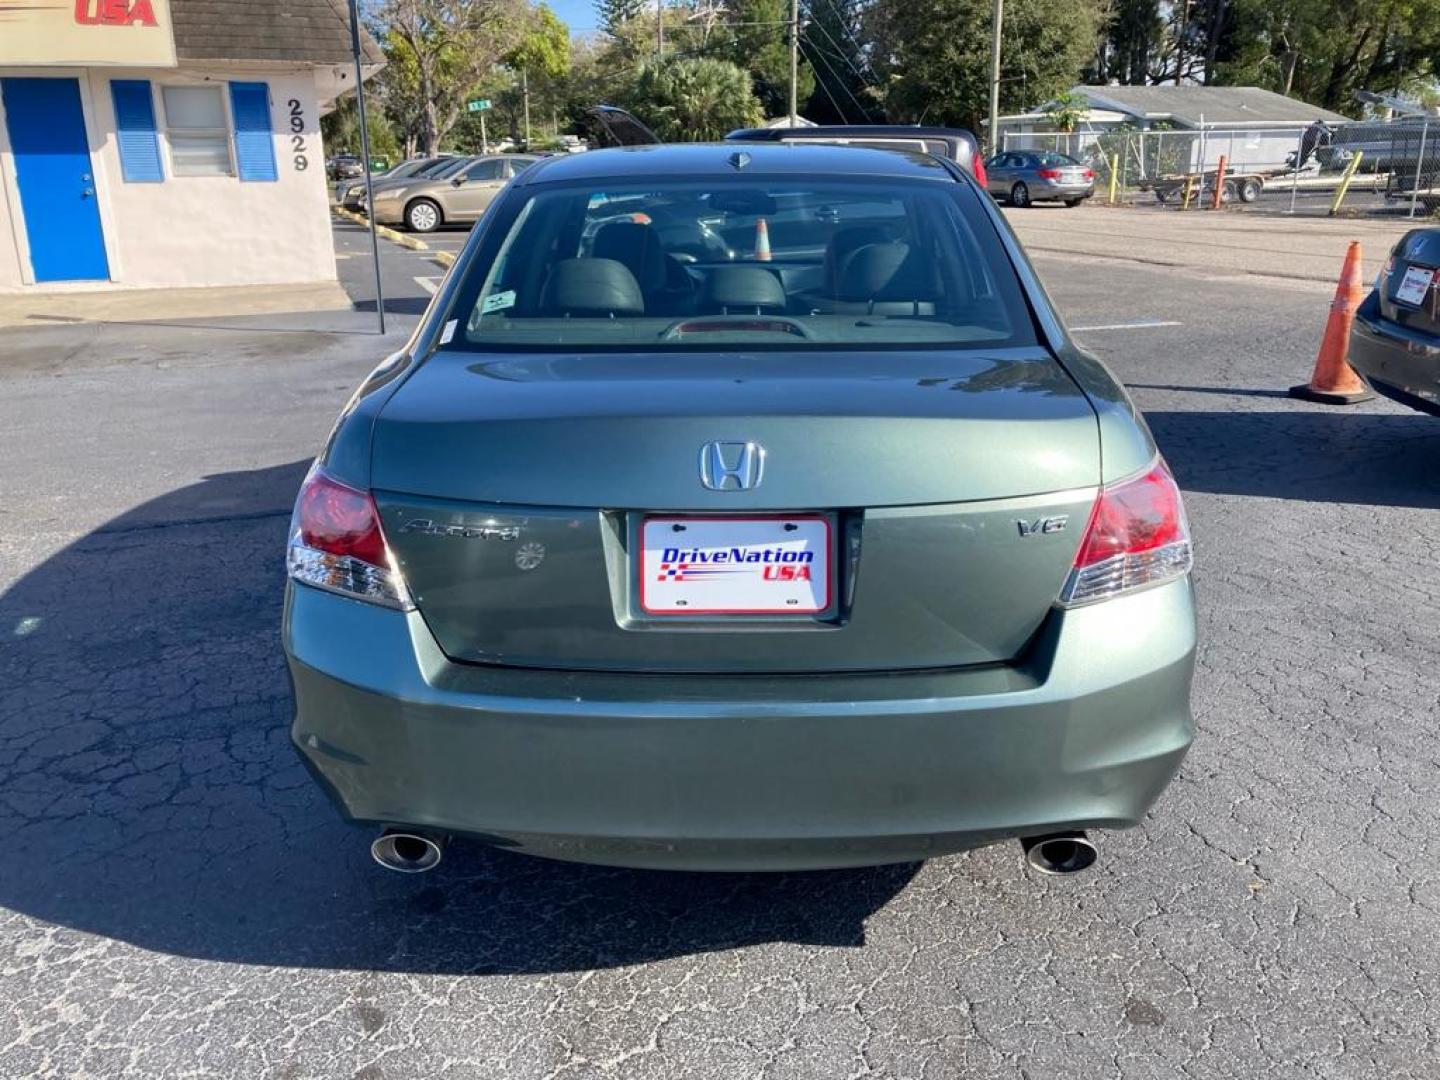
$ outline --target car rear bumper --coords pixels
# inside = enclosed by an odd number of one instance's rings
[[[1066,200],[1090,198],[1093,194],[1093,183],[1075,185],[1069,184],[1049,183],[1041,181],[1031,185],[1031,197],[1035,200]]]
[[[1404,405],[1425,412],[1440,414],[1440,338],[1405,327],[1383,318],[1376,295],[1372,292],[1357,310],[1350,341],[1350,363],[1378,391]]]
[[[373,216],[376,223],[390,225],[401,223],[403,218],[403,205],[397,202],[377,201],[374,207],[374,212]]]
[[[356,821],[435,829],[547,856],[608,864],[691,869],[798,869],[910,861],[1020,836],[1077,828],[1115,828],[1136,825],[1173,776],[1193,737],[1189,698],[1195,640],[1193,598],[1188,580],[1085,608],[1053,612],[1021,664],[959,671],[837,676],[743,677],[620,675],[489,668],[452,663],[440,652],[419,614],[390,611],[297,585],[288,590],[283,633],[298,706],[291,736],[305,761],[344,815]]]

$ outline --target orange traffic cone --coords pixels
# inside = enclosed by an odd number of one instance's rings
[[[1353,404],[1371,399],[1375,396],[1347,361],[1349,340],[1355,313],[1363,297],[1360,242],[1351,241],[1334,296],[1315,366],[1309,383],[1289,388],[1291,396],[1324,404]]]
[[[754,258],[758,261],[771,261],[772,256],[768,230],[768,224],[765,218],[757,218],[756,229],[755,251]]]

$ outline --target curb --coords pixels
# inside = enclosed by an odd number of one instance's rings
[[[428,251],[429,247],[427,243],[414,237],[382,225],[376,225],[377,235],[400,246],[417,251]],[[365,215],[338,207],[332,207],[332,211],[335,215],[369,229],[370,221]]]
[[[440,250],[432,253],[431,256],[432,261],[444,267],[448,267],[453,266],[456,261],[456,255],[451,251]]]

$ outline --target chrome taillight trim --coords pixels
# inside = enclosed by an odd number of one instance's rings
[[[1188,574],[1193,566],[1193,550],[1191,541],[1187,538],[1143,552],[1119,554],[1084,568],[1073,568],[1067,578],[1058,602],[1061,607],[1074,608],[1100,602],[1176,580]]]
[[[300,542],[297,534],[291,541],[287,551],[287,573],[291,579],[300,583],[355,599],[404,611],[413,610],[414,606],[403,577],[396,569],[378,567],[351,556],[333,554],[309,547]]]

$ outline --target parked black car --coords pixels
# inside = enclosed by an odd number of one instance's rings
[[[932,126],[882,125],[811,125],[791,127],[738,129],[726,135],[726,141],[751,142],[799,142],[862,146],[867,148],[908,150],[931,154],[954,161],[973,175],[982,186],[988,183],[978,142],[973,134],[963,129]],[[581,124],[592,147],[658,145],[663,141],[632,114],[614,106],[601,105],[588,109]]]
[[[1384,269],[1377,278],[1375,290],[1364,300],[1357,311],[1350,339],[1350,363],[1378,392],[1413,409],[1440,416],[1440,228],[1412,229],[1396,244]]]
[[[343,154],[332,157],[327,163],[327,171],[331,180],[347,179],[359,176],[364,173],[363,164],[359,158],[353,155]]]
[[[784,142],[819,142],[862,146],[871,148],[912,150],[931,154],[955,161],[972,174],[985,187],[987,180],[978,142],[972,133],[963,129],[934,126],[894,125],[816,125],[800,127],[737,129],[726,136],[727,141]]]

